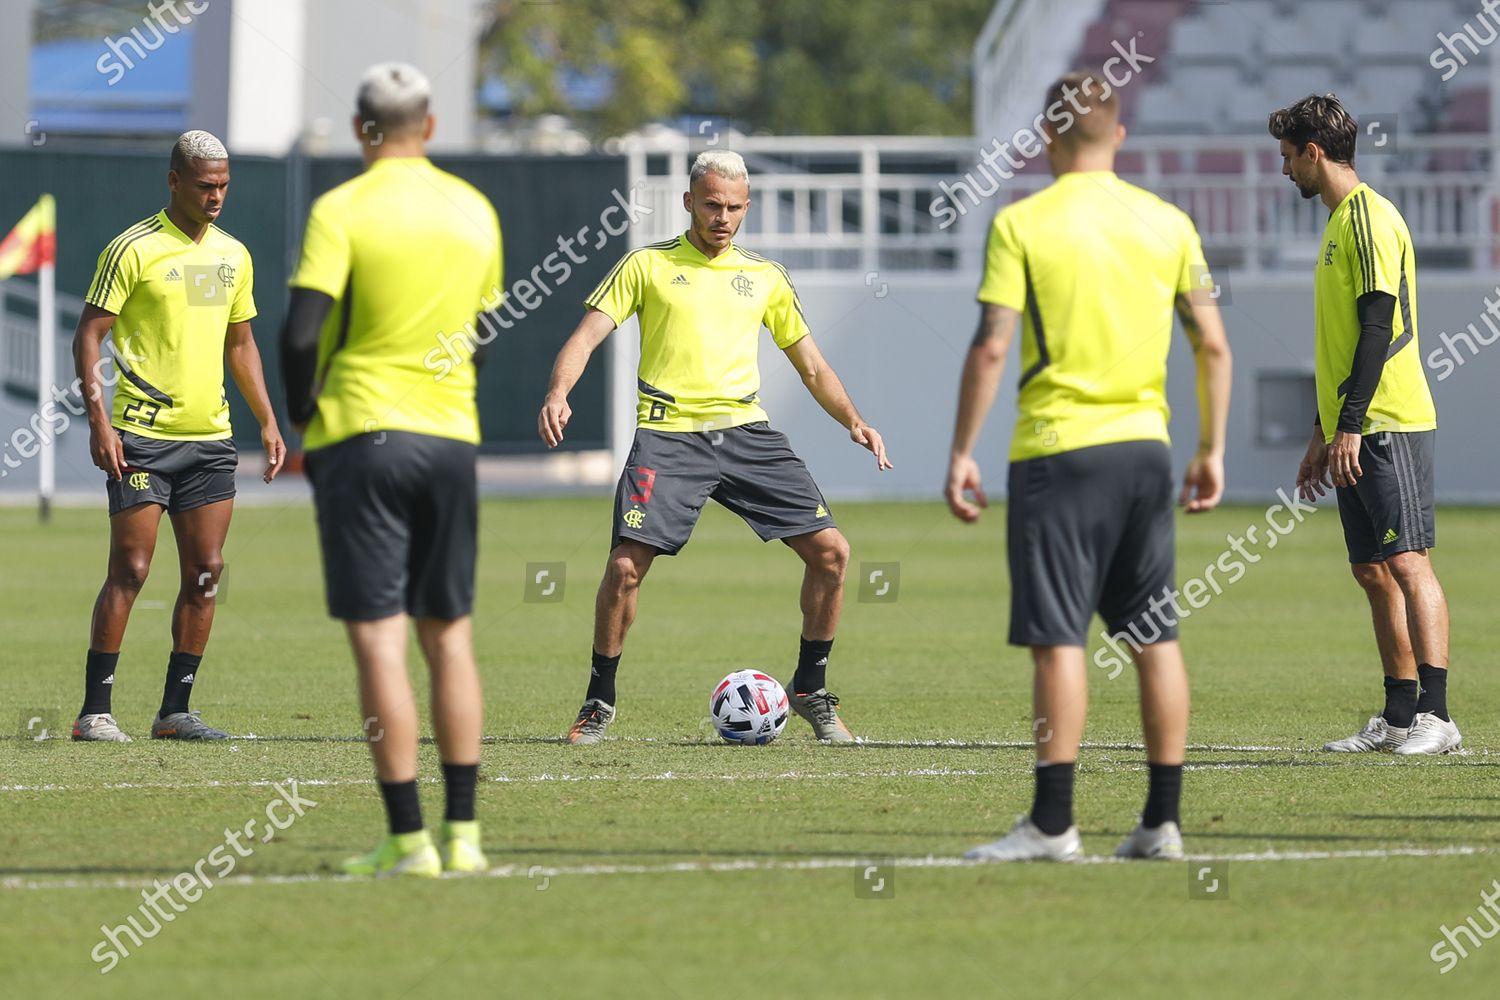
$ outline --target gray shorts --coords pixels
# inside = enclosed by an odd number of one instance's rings
[[[126,464],[121,480],[106,480],[110,516],[144,503],[156,503],[175,514],[233,498],[236,494],[235,474],[238,462],[237,449],[232,439],[203,440],[169,440],[146,437],[117,428],[123,447]]]
[[[413,616],[452,620],[469,615],[473,605],[477,551],[476,446],[457,440],[407,432],[381,431],[359,435],[306,454],[305,467],[314,491],[329,615],[347,621],[376,620],[404,612]]]
[[[1169,605],[1164,615],[1151,611],[1153,597],[1159,606],[1175,583],[1175,530],[1170,451],[1160,441],[1132,441],[1079,449],[1011,464],[1008,483],[1008,557],[1011,582],[1010,643],[1028,646],[1069,645],[1087,647],[1090,621],[1096,610],[1112,635],[1125,630],[1143,645],[1175,639],[1179,631]]]
[[[666,555],[676,555],[687,543],[705,502],[711,498],[740,516],[764,542],[812,533],[836,525],[824,498],[805,465],[792,450],[785,436],[762,421],[720,430],[700,432],[668,432],[639,428],[617,488],[613,517],[612,548],[626,538],[650,545]]]
[[[1382,562],[1390,556],[1407,551],[1421,551],[1435,547],[1434,472],[1435,431],[1416,432],[1385,432],[1362,437],[1359,461],[1362,473],[1355,486],[1335,488],[1350,564]]]

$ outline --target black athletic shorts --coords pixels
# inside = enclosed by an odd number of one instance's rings
[[[1164,615],[1151,613],[1150,600],[1156,596],[1159,606],[1175,583],[1175,532],[1170,451],[1160,441],[1133,441],[1079,449],[1010,464],[1008,483],[1008,558],[1011,583],[1010,643],[1024,646],[1057,645],[1087,646],[1091,617],[1097,610],[1111,634],[1134,628],[1142,646],[1177,638],[1176,622],[1169,605]]]
[[[669,432],[639,428],[616,491],[611,548],[627,538],[649,544],[665,555],[676,555],[687,543],[705,502],[710,498],[742,517],[763,541],[793,537],[836,526],[824,498],[805,465],[792,450],[785,436],[762,421],[720,430]]]
[[[1376,563],[1401,552],[1426,550],[1435,546],[1434,477],[1435,431],[1416,432],[1386,432],[1363,436],[1359,457],[1362,474],[1353,487],[1335,487],[1350,563]]]
[[[117,430],[123,445],[126,464],[121,480],[106,480],[109,514],[114,515],[143,503],[156,503],[175,514],[233,498],[236,494],[235,474],[238,462],[237,449],[232,439],[198,441],[149,438],[124,430]]]
[[[473,605],[477,548],[476,446],[462,441],[408,432],[380,431],[359,435],[306,454],[305,465],[314,493],[330,616],[349,621],[369,621],[405,612],[413,616],[452,620],[469,615]]]

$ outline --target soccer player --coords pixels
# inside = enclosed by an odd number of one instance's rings
[[[207,131],[184,132],[172,147],[167,178],[168,206],[122,232],[101,252],[76,330],[73,347],[76,370],[87,404],[92,461],[107,474],[110,550],[106,580],[95,603],[85,670],[85,697],[71,736],[78,741],[130,741],[112,715],[111,697],[123,637],[133,604],[150,570],[162,511],[169,513],[179,555],[180,587],[172,618],[172,645],[161,704],[150,728],[153,739],[222,740],[228,734],[203,722],[188,706],[210,634],[236,486],[237,449],[233,441],[224,378],[225,364],[259,423],[268,465],[262,478],[269,484],[282,467],[285,447],[265,388],[261,359],[249,322],[255,315],[252,260],[244,245],[214,224],[223,209],[231,176],[225,146]],[[106,404],[100,364],[102,343],[109,336],[119,372],[111,410]]]
[[[438,339],[472,346],[475,317],[499,304],[502,257],[499,221],[489,201],[469,184],[433,166],[424,150],[434,128],[428,79],[409,64],[387,63],[370,67],[361,80],[353,126],[365,163],[364,173],[317,198],[310,211],[282,335],[282,357],[289,415],[304,433],[305,465],[314,493],[329,613],[344,622],[358,671],[361,706],[390,832],[373,853],[344,862],[348,874],[425,876],[485,870],[475,800],[482,725],[482,693],[471,641],[477,538],[476,445],[480,439],[474,358],[438,371],[425,363]],[[437,847],[424,827],[417,788],[418,722],[406,661],[409,617],[430,671],[433,721],[446,788],[446,812]]]
[[[1296,479],[1300,496],[1311,502],[1334,486],[1352,573],[1367,595],[1384,673],[1385,707],[1359,733],[1324,745],[1335,752],[1391,751],[1405,755],[1441,754],[1459,748],[1462,739],[1446,705],[1449,620],[1445,596],[1427,553],[1435,545],[1434,460],[1436,413],[1418,347],[1415,249],[1398,208],[1360,181],[1354,167],[1358,124],[1334,95],[1309,96],[1269,117],[1269,133],[1279,141],[1284,171],[1305,199],[1320,198],[1330,212],[1315,265],[1315,377],[1319,413]]]
[[[860,415],[813,340],[785,267],[732,242],[750,206],[748,172],[739,154],[712,150],[696,157],[683,203],[692,223],[683,235],[627,253],[585,301],[587,312],[557,357],[538,422],[540,436],[549,448],[561,443],[571,412],[567,398],[595,349],[632,314],[639,314],[642,340],[638,380],[638,428],[616,492],[611,550],[597,597],[591,673],[585,701],[567,737],[575,744],[596,743],[616,716],[616,673],[642,581],[657,555],[676,555],[688,541],[703,506],[710,497],[742,517],[763,541],[780,539],[804,561],[801,644],[796,672],[787,687],[792,709],[810,722],[819,741],[848,742],[854,739],[836,711],[840,700],[825,688],[826,669],[838,622],[849,549],[810,473],[759,405],[758,335],[764,324],[822,408],[848,429],[852,440],[872,452],[880,469],[890,468],[882,438]]]
[[[1211,509],[1220,501],[1232,360],[1195,227],[1184,212],[1114,175],[1115,155],[1125,136],[1114,91],[1097,77],[1073,72],[1054,82],[1047,95],[1046,149],[1054,184],[997,212],[989,236],[979,325],[964,366],[946,489],[950,509],[964,522],[976,521],[987,503],[973,449],[998,385],[1012,337],[1021,329],[1019,412],[1010,446],[1007,543],[1011,590],[1010,644],[1030,647],[1034,668],[1035,793],[1032,809],[1008,835],[965,855],[981,861],[1072,860],[1082,849],[1072,814],[1075,767],[1086,718],[1088,631],[1096,610],[1111,634],[1129,633],[1140,684],[1141,713],[1149,767],[1149,791],[1139,825],[1115,852],[1123,858],[1182,858],[1179,807],[1190,695],[1177,630],[1173,491],[1167,429],[1166,368],[1175,309],[1196,355],[1200,424],[1198,449],[1187,469],[1179,500],[1191,514]]]

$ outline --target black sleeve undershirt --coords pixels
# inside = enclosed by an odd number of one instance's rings
[[[319,340],[323,322],[334,304],[333,298],[322,292],[300,287],[292,287],[280,340],[280,361],[289,417],[293,425],[301,426],[309,422],[316,411],[314,392]]]
[[[1380,380],[1392,338],[1396,298],[1390,294],[1376,291],[1358,297],[1356,307],[1360,324],[1360,332],[1353,359],[1344,403],[1339,415],[1337,431],[1360,434],[1366,414]]]

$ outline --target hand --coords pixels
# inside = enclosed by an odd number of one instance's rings
[[[878,431],[868,425],[857,423],[850,428],[851,439],[873,453],[877,460],[877,467],[880,472],[894,467],[888,460],[883,440]]]
[[[1363,438],[1357,433],[1337,431],[1327,450],[1327,470],[1337,487],[1352,487],[1363,473],[1359,463],[1359,454]]]
[[[1315,433],[1298,468],[1296,486],[1299,497],[1305,501],[1312,502],[1325,495],[1332,485],[1328,475],[1329,467],[1328,449],[1320,428]]]
[[[95,466],[106,472],[110,480],[122,480],[124,470],[128,467],[123,449],[123,443],[119,435],[113,427],[108,425],[96,426],[91,425],[89,443],[91,458]]]
[[[952,513],[962,521],[969,523],[977,521],[988,502],[982,487],[979,467],[972,457],[954,455],[950,461],[945,496]],[[974,498],[972,502],[966,498],[965,493],[972,493]]]
[[[571,418],[571,409],[565,397],[549,395],[545,400],[538,419],[539,435],[548,448],[554,448],[564,440],[564,430]]]
[[[286,453],[286,448],[278,427],[274,421],[262,427],[261,432],[262,443],[267,459],[267,468],[263,476],[263,481],[268,484],[272,482],[284,466]]]
[[[1179,501],[1189,514],[1205,512],[1217,506],[1222,498],[1224,474],[1223,455],[1201,448],[1191,461],[1186,471]]]

